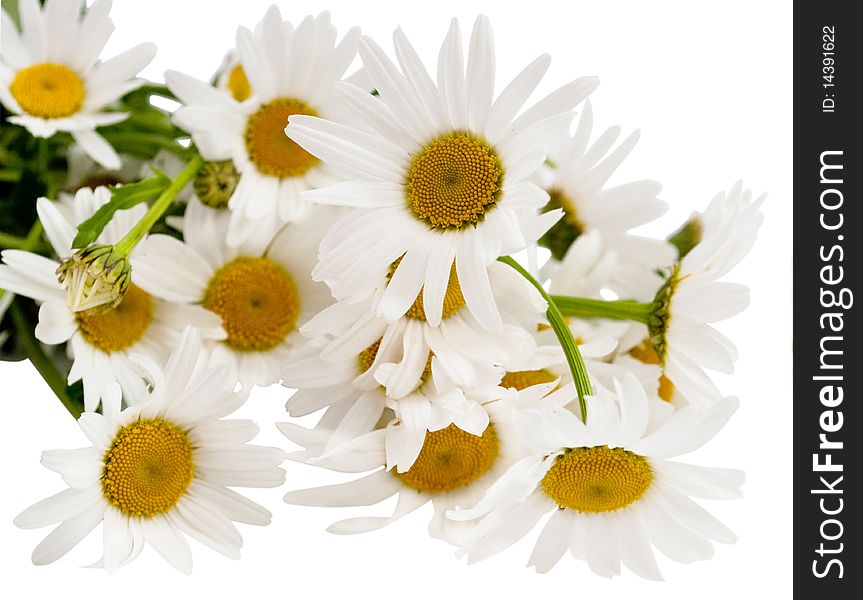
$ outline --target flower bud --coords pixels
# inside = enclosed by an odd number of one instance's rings
[[[226,208],[231,197],[238,183],[240,176],[231,160],[205,162],[199,170],[194,179],[194,189],[195,193],[202,203],[210,207],[220,209]]]
[[[86,311],[105,312],[117,306],[123,298],[131,282],[131,266],[128,260],[110,245],[95,245],[80,250],[70,258],[64,261],[57,269],[56,274],[61,285],[66,290],[68,307],[74,312]]]

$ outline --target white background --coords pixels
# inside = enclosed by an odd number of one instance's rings
[[[489,14],[496,33],[499,88],[534,57],[548,51],[554,59],[541,91],[546,92],[579,75],[598,75],[603,82],[592,96],[597,127],[620,124],[626,132],[641,128],[641,141],[617,175],[618,183],[639,177],[660,180],[670,212],[650,233],[664,236],[715,193],[741,178],[757,192],[769,191],[765,222],[757,248],[730,277],[752,287],[751,309],[721,328],[736,341],[741,353],[736,375],[717,379],[725,393],[741,397],[741,410],[713,443],[690,457],[693,463],[744,468],[749,474],[742,501],[704,503],[741,536],[736,546],[719,546],[714,560],[685,566],[660,559],[667,583],[645,582],[628,573],[610,582],[590,574],[584,564],[566,558],[549,574],[541,577],[525,566],[535,535],[487,562],[468,567],[453,558],[451,548],[425,535],[429,511],[422,510],[379,532],[341,538],[323,531],[331,521],[359,514],[385,514],[390,504],[360,510],[293,507],[280,501],[285,490],[337,481],[336,475],[288,462],[286,488],[249,493],[275,513],[271,528],[241,527],[245,542],[242,561],[232,562],[192,541],[196,568],[191,578],[177,574],[150,549],[114,576],[81,567],[100,557],[101,535],[97,532],[57,564],[39,569],[30,564],[29,553],[48,531],[19,531],[10,522],[19,511],[64,487],[59,477],[38,465],[42,449],[85,446],[85,438],[29,364],[0,364],[0,450],[3,460],[0,524],[2,588],[6,598],[232,598],[278,597],[483,598],[573,597],[691,599],[791,595],[791,26],[790,3],[776,2],[525,2],[516,3],[437,0],[426,2],[282,1],[283,16],[294,20],[328,9],[341,32],[356,24],[389,51],[391,30],[401,24],[428,65],[433,65],[451,16],[459,16],[467,33],[477,12]],[[266,0],[219,1],[167,0],[114,0],[115,31],[105,57],[149,39],[159,46],[158,56],[142,75],[159,81],[169,67],[207,80],[233,42],[236,25],[254,26],[270,3]],[[259,390],[241,413],[263,424],[259,442],[289,448],[272,423],[283,419],[287,389]]]

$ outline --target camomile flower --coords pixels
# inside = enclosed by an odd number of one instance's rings
[[[567,550],[586,563],[593,572],[609,578],[620,573],[621,563],[639,576],[658,581],[661,577],[651,545],[676,562],[688,562],[707,559],[713,555],[712,540],[731,544],[736,536],[689,497],[724,499],[738,497],[744,474],[734,470],[700,467],[669,460],[704,445],[721,429],[738,405],[735,399],[726,399],[704,413],[695,407],[682,408],[651,433],[646,433],[649,412],[647,398],[635,376],[629,376],[615,387],[617,397],[602,389],[589,398],[587,424],[555,402],[532,403],[515,411],[514,426],[530,454],[513,465],[472,509],[449,511],[446,516],[457,521],[482,519],[463,536],[459,555],[467,555],[470,563],[482,560],[512,545],[532,530],[543,517],[550,515],[538,537],[529,563],[542,573],[551,569]]]
[[[251,85],[243,67],[238,58],[235,50],[228,54],[218,72],[216,79],[216,83],[217,87],[226,91],[238,102],[242,102],[248,99],[252,94]]]
[[[483,268],[484,275],[491,282],[494,301],[499,308],[502,321],[502,330],[496,335],[489,334],[467,308],[466,296],[455,266],[451,266],[438,326],[432,326],[428,318],[425,289],[418,290],[413,303],[403,315],[392,322],[376,314],[392,282],[382,277],[374,294],[361,301],[346,299],[337,302],[320,313],[302,327],[303,333],[312,338],[327,340],[320,355],[331,362],[353,359],[374,346],[385,358],[379,365],[391,364],[385,377],[379,375],[379,366],[374,377],[385,387],[388,396],[398,399],[415,390],[427,377],[433,357],[445,375],[460,386],[474,387],[480,384],[492,366],[532,354],[535,343],[530,331],[545,320],[546,302],[531,285],[507,265],[495,262]]]
[[[656,294],[652,319],[648,325],[649,339],[636,353],[637,358],[660,365],[669,385],[687,401],[706,408],[721,398],[721,394],[703,369],[732,373],[737,354],[734,344],[709,324],[734,316],[745,309],[749,301],[748,288],[740,284],[717,281],[741,261],[753,245],[763,216],[759,209],[764,196],[753,201],[750,190],[743,190],[741,182],[737,182],[728,193],[723,192],[714,197],[702,216],[700,241],[678,262],[668,269],[666,281]]]
[[[196,539],[230,558],[239,559],[242,539],[233,522],[267,526],[271,516],[267,510],[228,488],[233,487],[277,487],[284,482],[284,470],[278,466],[285,459],[282,450],[247,444],[259,431],[252,421],[222,419],[243,405],[247,394],[234,391],[235,382],[226,367],[203,369],[201,339],[190,327],[163,371],[149,360],[141,360],[154,387],[144,403],[121,411],[120,387],[114,385],[104,399],[102,413],[84,413],[78,423],[93,446],[72,450],[53,450],[42,453],[42,465],[61,474],[69,488],[28,508],[15,519],[16,526],[29,529],[59,524],[35,549],[31,558],[36,565],[46,565],[62,557],[101,523],[103,527],[103,559],[98,563],[110,572],[134,559],[148,543],[176,569],[188,574],[192,567],[192,557],[186,536]]]
[[[83,187],[94,189],[101,186],[107,187],[131,183],[138,180],[143,166],[143,161],[139,158],[127,155],[119,155],[119,167],[111,169],[107,169],[91,158],[83,147],[77,144],[73,144],[67,148],[66,154],[67,162],[67,173],[64,188],[72,193]]]
[[[59,283],[56,272],[61,263],[33,253],[15,250],[4,250],[0,267],[0,288],[34,299],[41,304],[35,335],[43,343],[51,345],[66,343],[73,362],[68,378],[69,384],[83,380],[85,411],[95,411],[107,389],[115,382],[120,384],[125,402],[134,405],[144,400],[147,386],[129,357],[140,354],[158,362],[164,361],[186,325],[198,327],[210,338],[225,337],[215,314],[186,302],[161,300],[138,287],[136,274],[132,273],[132,282],[119,305],[108,312],[72,311],[67,292]],[[72,243],[77,226],[110,200],[110,190],[98,186],[95,191],[85,187],[72,196],[64,195],[56,202],[43,198],[37,199],[37,211],[46,236],[61,261],[73,255]],[[141,218],[146,211],[144,204],[131,209],[117,211],[95,243],[111,245],[119,241]]]
[[[194,198],[189,201],[183,221],[184,243],[169,235],[153,234],[140,243],[132,260],[133,271],[139,286],[155,297],[169,302],[192,303],[217,314],[227,336],[210,349],[213,364],[229,364],[237,379],[246,384],[267,385],[276,382],[279,368],[301,337],[296,328],[332,301],[326,286],[312,281],[309,275],[316,257],[317,242],[332,216],[330,211],[319,209],[303,221],[284,226],[275,236],[260,236],[237,247],[229,245],[226,240],[230,217],[227,212],[208,208]]]
[[[597,231],[602,234],[603,247],[616,255],[617,267],[608,286],[623,297],[638,298],[637,293],[654,289],[662,283],[654,271],[664,268],[674,260],[674,249],[668,242],[629,234],[629,230],[651,222],[665,213],[667,205],[656,197],[661,187],[657,181],[644,180],[608,187],[608,180],[633,149],[640,135],[636,130],[615,147],[620,131],[620,127],[611,127],[592,142],[593,114],[589,100],[585,105],[574,135],[558,135],[559,140],[549,153],[549,159],[554,166],[543,171],[544,186],[551,198],[544,210],[563,209],[564,215],[545,235],[542,241],[551,251],[555,259],[564,260],[572,243],[585,233]]]
[[[392,515],[385,517],[354,517],[332,524],[327,531],[339,534],[357,534],[381,528],[431,502],[435,509],[429,525],[429,534],[456,544],[467,524],[448,521],[444,516],[447,510],[473,505],[503,472],[521,456],[522,449],[503,412],[498,418],[493,403],[489,403],[489,423],[480,435],[471,434],[452,424],[438,430],[426,432],[420,452],[409,468],[403,471],[387,468],[386,429],[378,429],[342,445],[319,460],[311,461],[315,465],[342,472],[375,471],[358,479],[345,483],[288,492],[284,500],[290,504],[329,507],[370,506],[397,494],[398,502]],[[307,455],[321,456],[314,448],[326,443],[327,431],[306,430],[291,424],[283,423],[278,426],[288,438],[307,449],[288,458],[306,461]]]
[[[141,44],[109,60],[100,60],[99,56],[114,29],[108,14],[111,6],[110,0],[98,0],[82,12],[83,2],[72,0],[47,0],[42,8],[37,0],[19,0],[19,13],[22,27],[20,33],[7,13],[2,11],[2,52],[0,56],[0,102],[14,115],[7,118],[9,122],[23,126],[35,137],[48,138],[59,132],[68,132],[90,157],[107,169],[120,169],[121,159],[107,141],[96,131],[97,127],[118,123],[128,117],[124,112],[104,112],[105,107],[143,84],[144,80],[132,79],[153,59],[156,49],[151,43]]]
[[[236,56],[250,85],[250,95],[241,102],[230,93],[178,72],[167,71],[166,82],[183,104],[174,114],[176,124],[190,132],[203,157],[209,161],[231,161],[240,177],[229,203],[231,215],[227,241],[233,247],[258,236],[262,227],[266,230],[302,218],[309,210],[308,203],[300,198],[300,192],[335,181],[332,170],[283,134],[290,114],[335,115],[340,110],[333,86],[343,75],[354,57],[359,30],[353,29],[336,45],[336,32],[327,13],[304,19],[296,29],[282,20],[278,7],[272,6],[254,33],[243,27],[238,28]]]
[[[363,37],[358,51],[378,96],[371,95],[347,83],[336,87],[365,128],[361,129],[311,115],[291,115],[286,133],[312,155],[344,171],[352,180],[304,193],[304,197],[319,203],[349,206],[356,209],[334,224],[323,241],[313,277],[333,285],[336,299],[359,296],[387,274],[396,260],[401,258],[381,299],[378,312],[392,321],[408,312],[422,289],[426,318],[433,327],[441,323],[450,273],[456,271],[467,309],[488,332],[499,333],[503,325],[486,267],[500,256],[521,250],[545,232],[561,213],[535,214],[547,201],[547,195],[529,179],[545,160],[544,139],[551,132],[568,126],[571,108],[581,102],[597,84],[596,78],[582,78],[559,89],[530,108],[519,113],[549,65],[548,55],[537,58],[494,99],[494,49],[489,21],[484,17],[477,18],[465,63],[458,20],[454,20],[439,55],[437,82],[433,81],[401,29],[393,34],[398,68],[372,40]]]

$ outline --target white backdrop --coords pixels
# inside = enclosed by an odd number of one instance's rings
[[[287,462],[286,488],[249,493],[275,513],[271,528],[241,527],[245,542],[242,561],[232,562],[192,541],[196,568],[191,578],[177,574],[151,549],[114,576],[81,567],[100,557],[101,534],[96,533],[57,564],[39,569],[30,564],[30,551],[48,531],[19,531],[10,522],[20,510],[64,487],[59,477],[38,464],[42,449],[85,446],[83,435],[29,364],[0,364],[0,449],[3,459],[0,529],[2,588],[6,597],[55,598],[255,598],[264,594],[291,597],[469,598],[570,597],[705,599],[770,592],[774,598],[790,598],[791,554],[791,3],[734,1],[713,4],[692,2],[538,1],[516,3],[438,0],[429,3],[294,0],[280,3],[283,14],[293,20],[328,9],[341,32],[356,24],[390,50],[391,31],[400,24],[429,65],[433,64],[451,16],[461,17],[466,32],[479,11],[490,15],[496,33],[500,85],[541,52],[549,52],[554,59],[541,93],[580,75],[598,75],[603,83],[592,96],[597,127],[619,124],[627,132],[640,127],[642,140],[616,176],[617,181],[649,177],[663,182],[662,198],[672,206],[667,216],[647,233],[665,235],[716,192],[741,178],[756,192],[769,191],[765,224],[755,250],[731,278],[752,286],[751,310],[720,328],[736,342],[741,353],[736,375],[718,379],[724,392],[741,397],[741,410],[715,441],[689,458],[703,464],[744,468],[749,473],[743,501],[704,504],[741,536],[736,546],[720,546],[713,561],[688,565],[660,561],[667,583],[649,583],[627,573],[611,582],[593,576],[582,563],[564,559],[549,575],[539,576],[525,566],[535,535],[491,560],[469,567],[453,559],[451,548],[426,536],[428,512],[421,510],[386,529],[362,536],[338,537],[323,531],[330,522],[357,514],[385,514],[390,504],[360,510],[293,507],[280,501],[285,489],[336,482],[335,474]],[[106,51],[109,56],[147,39],[159,45],[159,55],[141,75],[158,81],[169,67],[207,80],[233,42],[236,24],[254,26],[271,1],[115,0],[113,14],[116,31]],[[291,448],[272,423],[284,419],[285,388],[258,389],[240,416],[256,419],[263,427],[257,442]]]

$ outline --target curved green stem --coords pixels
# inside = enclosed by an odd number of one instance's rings
[[[547,315],[551,326],[565,354],[576,388],[582,421],[587,423],[587,407],[585,397],[592,394],[592,389],[584,362],[576,343],[562,313],[554,300],[534,277],[516,261],[509,256],[498,257],[499,261],[510,266],[518,272],[534,286],[548,303]]]
[[[141,220],[113,247],[121,255],[127,257],[138,243],[150,230],[171,204],[178,193],[194,178],[204,161],[200,155],[195,155],[158,197]]]
[[[72,400],[67,393],[66,380],[46,354],[36,339],[24,314],[18,303],[19,299],[15,299],[10,307],[10,315],[21,343],[31,362],[64,406],[74,418],[78,419],[83,411],[83,406]]]
[[[608,301],[596,299],[554,295],[552,298],[564,316],[583,318],[605,318],[619,320],[630,320],[647,324],[652,313],[652,304],[639,302],[631,300],[622,300]]]

